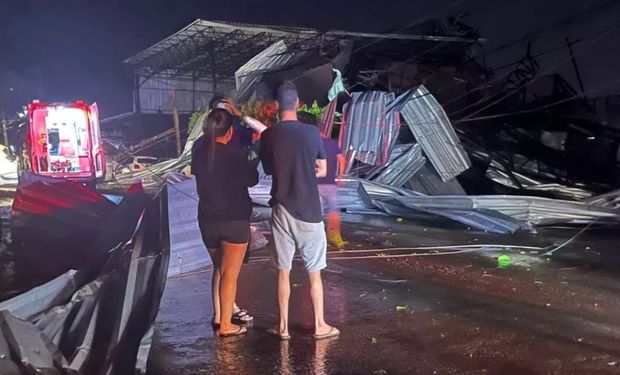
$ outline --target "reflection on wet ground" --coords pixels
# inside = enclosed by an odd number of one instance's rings
[[[550,260],[527,252],[511,251],[512,263],[506,268],[497,268],[496,252],[469,253],[446,256],[331,260],[325,273],[326,319],[343,330],[340,338],[316,342],[311,338],[312,318],[307,279],[298,263],[293,270],[291,304],[291,342],[282,342],[268,335],[265,330],[277,321],[275,271],[267,260],[266,250],[253,254],[254,261],[244,266],[241,276],[238,302],[255,316],[255,325],[245,337],[220,339],[214,336],[209,323],[211,318],[209,270],[169,280],[158,319],[155,340],[149,363],[149,374],[350,374],[475,373],[521,374],[548,373],[620,373],[620,289],[614,252],[609,250],[617,236],[601,231],[593,231],[573,241]],[[574,235],[575,229],[544,229],[537,235],[493,236],[479,232],[420,227],[409,223],[395,224],[391,218],[377,218],[378,222],[349,224],[345,231],[353,249],[367,249],[383,247],[483,243],[497,243],[544,246],[560,243]],[[331,257],[352,257],[360,253],[330,253]],[[573,259],[586,259],[576,265]]]
[[[219,339],[210,331],[209,271],[169,281],[158,320],[157,332],[149,366],[150,374],[341,374],[482,373],[582,373],[594,371],[601,373],[618,373],[620,369],[620,327],[614,318],[620,311],[617,294],[601,291],[596,299],[600,310],[610,309],[603,314],[589,312],[568,300],[565,307],[551,298],[556,294],[579,294],[575,299],[594,290],[586,285],[575,285],[575,292],[556,290],[554,285],[544,288],[543,301],[531,300],[515,291],[506,294],[498,283],[509,280],[493,279],[486,289],[457,282],[460,276],[443,275],[446,280],[432,280],[424,275],[412,281],[389,282],[399,270],[392,270],[372,279],[374,265],[363,272],[335,266],[336,271],[326,273],[326,313],[329,320],[343,330],[341,337],[331,340],[316,342],[311,338],[311,317],[307,287],[301,269],[297,269],[291,301],[292,326],[290,342],[282,342],[267,335],[266,330],[276,321],[274,272],[267,263],[252,263],[244,270],[238,302],[255,314],[256,324],[246,337]],[[512,278],[510,286],[521,285]],[[495,289],[505,294],[486,293]],[[522,284],[534,284],[533,279]]]

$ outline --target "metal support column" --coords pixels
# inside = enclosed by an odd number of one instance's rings
[[[215,49],[212,44],[210,50],[211,69],[212,77],[212,84],[214,96],[217,91],[217,78],[215,62]]]
[[[141,111],[140,96],[140,77],[138,72],[138,68],[134,67],[134,79],[133,112],[136,113],[140,113]]]

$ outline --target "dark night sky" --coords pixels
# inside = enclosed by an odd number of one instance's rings
[[[394,0],[286,1],[266,0],[258,1],[134,0],[101,0],[88,2],[79,0],[0,0],[0,82],[1,98],[11,95],[12,101],[22,103],[36,97],[49,101],[82,99],[99,102],[104,116],[128,111],[131,107],[131,79],[128,68],[120,61],[175,32],[197,18],[269,24],[285,24],[338,29],[380,31],[404,25],[429,14],[469,14],[463,21],[479,28],[488,41],[486,47],[497,45],[598,4],[604,3],[610,0],[547,0],[496,1],[478,0]],[[554,38],[561,42],[567,33],[576,35],[593,33],[620,19],[619,6],[610,11],[558,31],[553,37],[538,38],[538,48],[544,50],[555,43]],[[610,80],[605,68],[590,66],[603,58],[591,57],[592,53],[602,53],[606,61],[615,59],[614,73],[617,78],[618,55],[617,48],[604,48],[600,45],[585,53],[592,62],[582,62],[584,70],[596,71],[601,77],[594,77],[590,82]],[[520,45],[517,51],[507,52],[497,58],[499,62],[522,52]],[[616,33],[609,38],[615,46],[619,33]],[[549,56],[550,64],[563,58]],[[590,78],[591,74],[587,72],[583,75]]]

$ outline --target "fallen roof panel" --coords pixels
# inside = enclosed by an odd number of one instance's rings
[[[26,292],[0,303],[0,311],[4,310],[8,311],[15,316],[21,319],[28,319],[58,304],[63,302],[71,296],[78,287],[80,276],[79,271],[71,270],[42,285],[36,287]]]
[[[352,93],[352,99],[348,102],[344,111],[344,115],[339,142],[341,149],[363,163],[373,165],[381,165],[386,163],[389,159],[390,150],[400,127],[400,124],[387,118],[387,106],[394,98],[394,94],[380,91],[370,91]]]
[[[401,113],[416,139],[421,146],[426,156],[431,162],[443,181],[449,181],[471,167],[471,162],[455,132],[444,110],[431,93],[422,85],[412,90],[416,95],[411,97],[401,111]]]
[[[417,173],[426,163],[426,158],[422,155],[422,151],[419,144],[415,144],[403,155],[400,156],[388,165],[374,181],[380,183],[390,185],[397,187],[401,187]]]
[[[620,223],[620,211],[572,201],[526,196],[514,196],[498,195],[496,196],[440,196],[408,197],[402,199],[403,204],[412,207],[424,209],[453,210],[469,210],[484,209],[493,210],[516,219],[529,222],[535,225],[568,224],[585,224],[593,222],[604,223]]]

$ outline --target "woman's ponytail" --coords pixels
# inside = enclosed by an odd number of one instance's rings
[[[208,169],[212,171],[215,160],[216,138],[226,135],[232,125],[232,117],[226,110],[217,108],[211,111],[204,121],[203,128],[203,132],[205,139],[205,144],[208,150],[207,159]]]

